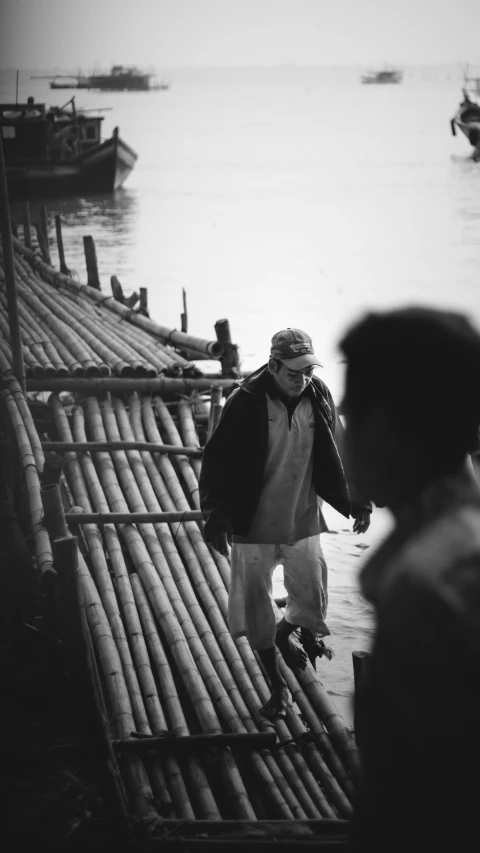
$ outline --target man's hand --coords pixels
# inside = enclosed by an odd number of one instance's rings
[[[371,513],[367,511],[363,511],[358,514],[355,518],[353,526],[353,532],[358,534],[365,533],[368,529],[370,525]]]
[[[228,558],[229,556],[229,547],[232,543],[232,533],[217,533],[211,536],[210,544],[214,549],[224,556]]]

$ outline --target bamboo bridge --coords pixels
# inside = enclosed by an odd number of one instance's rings
[[[237,350],[228,339],[209,341],[166,328],[118,299],[53,268],[23,233],[23,241],[12,236],[10,222],[0,258],[0,330],[2,507],[8,506],[11,526],[28,545],[29,560],[22,588],[22,608],[27,622],[35,599],[37,632],[64,650],[82,715],[88,721],[86,738],[102,765],[105,790],[132,850],[208,850],[226,843],[239,850],[255,842],[260,850],[275,844],[292,851],[305,846],[331,851],[345,846],[361,768],[355,740],[311,666],[294,674],[279,655],[280,668],[292,696],[286,718],[268,722],[258,712],[270,692],[258,658],[244,638],[233,640],[226,625],[230,562],[205,544],[198,492],[202,447],[220,414],[222,394],[228,394],[240,376],[231,358]],[[191,363],[201,358],[217,359],[223,368],[212,378]]]

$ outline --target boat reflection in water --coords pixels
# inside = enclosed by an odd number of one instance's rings
[[[102,287],[110,293],[110,276],[115,275],[121,279],[123,274],[127,284],[135,268],[136,245],[138,238],[136,226],[139,218],[139,201],[137,191],[122,189],[114,193],[101,194],[89,197],[36,199],[30,202],[30,216],[32,225],[41,221],[40,214],[41,206],[46,205],[47,209],[50,252],[53,266],[58,267],[58,258],[55,225],[55,214],[60,214],[63,240],[67,266],[80,280],[86,282],[86,269],[83,248],[83,237],[89,235],[93,236],[97,252],[97,260]],[[20,201],[11,203],[11,219],[19,225],[19,236],[22,237],[23,210]]]

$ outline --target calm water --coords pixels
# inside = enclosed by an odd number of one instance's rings
[[[342,374],[335,345],[344,328],[362,311],[409,302],[431,303],[467,311],[480,325],[480,301],[477,296],[480,261],[480,166],[469,159],[470,146],[462,134],[453,139],[448,125],[460,97],[460,81],[437,73],[408,73],[401,86],[360,86],[356,70],[271,69],[166,71],[173,84],[168,92],[132,93],[76,92],[77,106],[113,108],[105,112],[104,136],[118,124],[123,139],[136,150],[140,157],[124,188],[114,196],[49,203],[50,212],[62,212],[67,264],[85,278],[82,235],[94,235],[103,287],[108,291],[110,275],[117,274],[126,293],[147,286],[151,315],[167,326],[179,327],[183,287],[187,292],[190,331],[200,336],[214,337],[213,323],[227,316],[247,370],[265,361],[272,332],[289,325],[307,329],[324,364],[322,374],[337,399],[341,396]],[[333,561],[330,617],[338,663],[330,664],[329,686],[342,701],[351,689],[350,649],[368,645],[371,628],[370,615],[356,593],[356,573],[362,556],[351,536],[346,561]],[[47,80],[30,80],[27,71],[20,76],[20,98],[34,93],[36,100],[61,105],[75,92],[50,92]],[[378,512],[367,541],[375,544],[388,528],[388,518]],[[1,99],[14,98],[14,74],[0,78]],[[334,530],[348,526],[336,515],[331,519]]]

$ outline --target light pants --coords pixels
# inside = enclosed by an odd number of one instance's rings
[[[228,608],[228,618],[230,631],[233,637],[246,635],[253,649],[262,650],[275,646],[276,623],[272,593],[272,577],[274,569],[279,565],[283,565],[285,589],[288,593],[284,619],[291,624],[310,629],[316,637],[331,634],[325,622],[327,606],[327,567],[320,543],[319,534],[299,540],[292,544],[255,544],[233,543],[231,556],[232,572]]]

